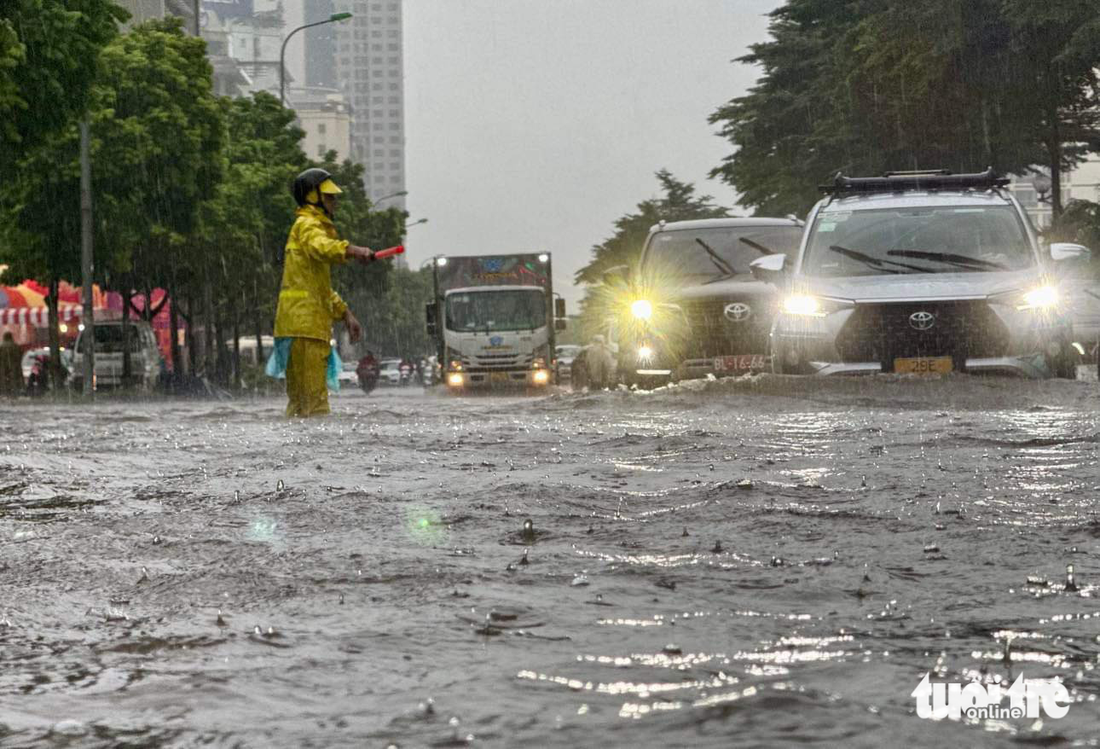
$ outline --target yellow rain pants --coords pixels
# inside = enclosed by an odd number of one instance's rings
[[[330,413],[326,383],[327,363],[331,348],[329,342],[310,338],[296,337],[292,341],[286,373],[287,394],[289,400],[286,412],[287,417],[308,417]]]

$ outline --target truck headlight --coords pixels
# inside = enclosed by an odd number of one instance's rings
[[[652,359],[654,355],[654,349],[647,344],[642,344],[637,351],[637,356],[640,361],[648,361]]]
[[[1058,305],[1060,298],[1059,292],[1057,287],[1052,285],[1046,285],[1032,290],[1022,295],[1022,304],[1016,306],[1018,310],[1034,309],[1041,310],[1047,310]]]
[[[642,299],[634,301],[631,307],[631,311],[634,317],[643,320],[648,320],[651,318],[653,310],[652,305],[648,300]]]
[[[807,295],[792,295],[783,299],[782,308],[785,313],[790,315],[816,317],[824,317],[825,313],[822,310],[821,302],[815,297]]]

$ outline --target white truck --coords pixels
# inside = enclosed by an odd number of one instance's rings
[[[554,382],[555,331],[565,329],[565,300],[553,296],[551,257],[547,252],[509,255],[436,257],[433,262],[434,299],[426,307],[427,328],[436,345],[443,384],[452,391],[474,388],[542,388]]]

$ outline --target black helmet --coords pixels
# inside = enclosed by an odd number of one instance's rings
[[[320,168],[310,168],[299,174],[293,182],[292,191],[293,196],[299,206],[312,205],[321,205],[319,192],[314,194],[313,200],[310,200],[310,193],[318,189],[324,181],[331,178],[330,173]]]

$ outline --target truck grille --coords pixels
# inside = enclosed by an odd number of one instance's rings
[[[710,300],[705,302],[681,304],[688,327],[688,334],[684,346],[683,359],[701,359],[742,354],[763,353],[767,350],[769,330],[775,311],[759,300],[745,300],[752,308],[752,317],[742,322],[735,322],[726,318],[724,310],[733,300]]]
[[[1004,356],[1008,353],[1010,337],[1005,326],[985,301],[954,301],[950,302],[872,304],[859,304],[836,338],[836,347],[843,362],[881,362],[884,371],[892,372],[895,357],[911,357],[952,356],[955,360],[955,369],[962,370],[968,357],[975,358]],[[913,324],[911,316],[922,312],[930,313],[935,320],[928,330],[919,330]]]

